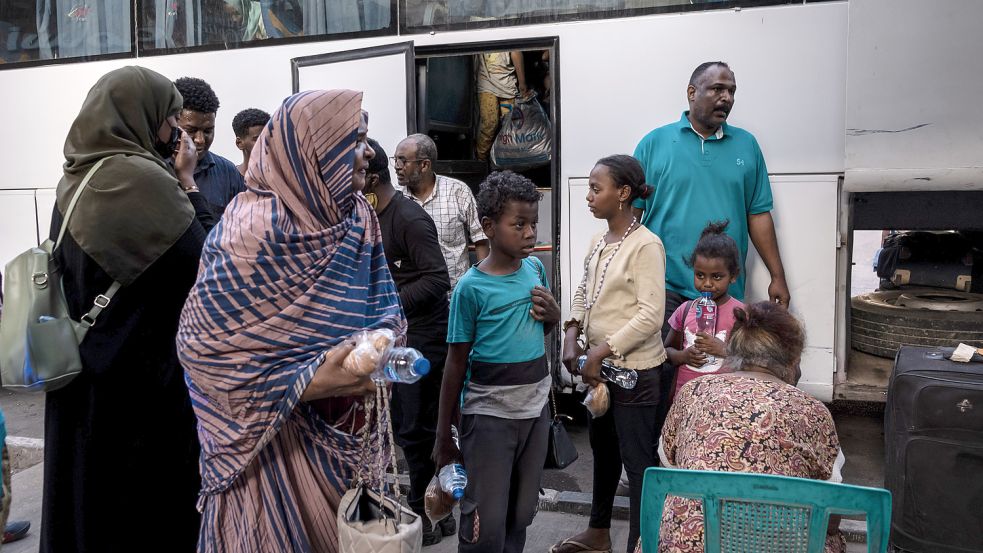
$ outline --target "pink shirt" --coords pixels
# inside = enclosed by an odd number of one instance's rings
[[[692,302],[686,302],[678,307],[669,320],[669,325],[672,329],[683,333],[683,349],[691,347],[696,341],[698,328],[696,322],[695,311],[692,307]],[[734,310],[746,306],[740,300],[730,297],[726,302],[718,306],[717,316],[716,337],[726,343],[729,333],[735,323]],[[690,365],[679,365],[677,374],[675,390],[677,391],[687,382],[701,375],[718,373],[722,367],[723,359],[718,357],[714,363],[709,363],[699,367],[694,367]]]

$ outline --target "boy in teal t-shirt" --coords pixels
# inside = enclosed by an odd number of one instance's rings
[[[530,180],[509,171],[490,174],[481,186],[477,199],[479,216],[491,250],[489,257],[468,270],[453,290],[447,340],[449,347],[442,385],[434,462],[440,468],[462,457],[469,479],[460,508],[459,553],[519,553],[524,550],[526,531],[536,512],[541,478],[547,447],[549,420],[546,404],[551,384],[543,338],[561,317],[559,307],[549,290],[545,269],[539,260],[530,256],[535,245],[540,194]],[[460,406],[460,451],[455,447],[450,431]]]

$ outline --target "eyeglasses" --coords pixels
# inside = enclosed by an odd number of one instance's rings
[[[405,164],[415,162],[419,162],[424,160],[428,160],[431,158],[406,159],[394,156],[389,158],[392,162],[395,168],[399,168],[404,166]]]

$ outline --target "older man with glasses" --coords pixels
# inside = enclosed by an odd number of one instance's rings
[[[467,247],[469,243],[474,243],[478,261],[484,259],[489,253],[487,237],[483,233],[473,194],[463,181],[433,173],[433,165],[437,159],[437,148],[432,139],[424,134],[412,134],[398,144],[392,159],[400,191],[425,209],[436,225],[440,246],[447,266],[452,290],[469,267]]]

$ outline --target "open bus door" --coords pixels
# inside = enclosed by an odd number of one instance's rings
[[[474,43],[455,43],[414,48],[414,42],[409,42],[295,58],[291,60],[294,93],[305,90],[345,88],[364,91],[363,108],[369,112],[369,136],[375,139],[391,154],[402,138],[417,132],[425,133],[437,143],[440,156],[434,166],[436,173],[462,180],[476,193],[479,184],[494,167],[475,158],[475,143],[478,124],[474,59],[483,53],[520,51],[526,62],[528,83],[551,100],[544,105],[552,125],[551,160],[547,165],[521,172],[535,182],[541,193],[539,234],[534,255],[542,260],[558,301],[562,301],[558,248],[560,213],[558,186],[559,174],[559,89],[558,38],[554,36]],[[559,333],[552,333],[548,340],[548,352],[551,366],[559,366]]]
[[[474,194],[478,193],[480,184],[491,171],[500,170],[493,162],[479,160],[477,151],[481,124],[478,87],[479,59],[483,55],[509,53],[512,64],[518,63],[516,56],[521,56],[526,84],[547,116],[551,135],[549,161],[533,167],[509,167],[514,171],[530,179],[541,193],[536,246],[533,253],[545,266],[547,279],[558,302],[563,302],[562,286],[566,285],[559,263],[560,213],[560,176],[559,37],[545,36],[478,42],[441,44],[418,46],[415,50],[417,131],[431,137],[437,145],[439,155],[434,167],[436,174],[457,179],[468,185]],[[547,356],[556,382],[562,388],[572,381],[560,366],[560,331],[554,331],[547,336]],[[513,103],[511,99],[499,98],[500,117],[510,116]],[[471,262],[477,261],[473,251]]]
[[[375,139],[389,151],[394,151],[396,144],[405,137],[416,132],[416,92],[413,42],[402,43],[295,58],[291,60],[293,92],[320,89],[349,89],[364,92],[362,108],[369,113],[369,136]]]

